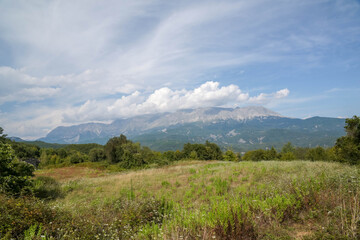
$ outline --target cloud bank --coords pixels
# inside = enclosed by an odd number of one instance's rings
[[[131,117],[137,115],[161,112],[170,112],[182,109],[190,109],[203,107],[222,106],[229,106],[249,104],[261,104],[265,105],[282,98],[288,96],[290,91],[286,88],[270,94],[262,93],[257,96],[250,97],[249,93],[243,91],[236,85],[220,86],[219,82],[209,81],[194,89],[190,90],[183,89],[181,90],[173,90],[167,87],[161,88],[156,90],[147,96],[137,91],[129,95],[124,96],[114,101],[103,101],[89,100],[80,106],[70,110],[64,114],[64,121],[67,122],[102,120]]]

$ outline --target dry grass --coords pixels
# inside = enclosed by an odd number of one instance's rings
[[[68,167],[56,168],[50,169],[38,170],[35,172],[35,176],[44,176],[51,177],[57,180],[57,181],[64,182],[71,180],[81,179],[86,178],[86,179],[91,178],[95,178],[100,177],[106,175],[106,171],[91,168],[83,167],[79,167],[71,166],[73,167]]]

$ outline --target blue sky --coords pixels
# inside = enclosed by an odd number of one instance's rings
[[[314,116],[347,117],[360,114],[360,2],[353,0],[338,1],[334,0],[272,1],[259,0],[247,1],[164,1],[150,0],[128,1],[115,0],[101,1],[88,0],[70,1],[30,1],[0,0],[0,124],[8,135],[31,139],[44,136],[56,126],[93,122],[109,122],[115,119],[156,112],[173,111],[178,109],[214,106],[236,107],[255,105],[262,105],[285,116],[303,118]]]

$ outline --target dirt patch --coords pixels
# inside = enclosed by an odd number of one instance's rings
[[[306,225],[297,224],[293,225],[294,231],[293,230],[293,235],[294,239],[298,239],[300,240],[305,238],[306,237],[311,236],[314,232],[314,227],[311,223],[307,223]]]

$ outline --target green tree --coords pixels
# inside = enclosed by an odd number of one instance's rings
[[[223,154],[220,148],[217,144],[213,143],[211,143],[208,141],[207,140],[205,144],[206,152],[207,152],[209,157],[206,159],[204,160],[222,160],[223,156]]]
[[[360,162],[360,118],[356,116],[353,116],[353,118],[346,119],[345,123],[346,123],[345,127],[344,127],[347,134],[344,136],[337,139],[334,150],[337,157],[338,161],[345,162],[347,162],[351,164],[359,164]]]
[[[90,150],[89,155],[89,160],[92,162],[97,162],[102,161],[106,159],[106,155],[104,149],[100,148],[94,148]]]
[[[236,155],[232,150],[228,149],[225,153],[223,157],[224,160],[227,161],[234,161],[234,162],[238,161],[238,159]]]
[[[189,157],[190,159],[194,160],[198,159],[198,156],[196,151],[194,150],[190,152]]]
[[[293,145],[292,146],[291,142],[289,142],[283,146],[281,153],[286,153],[290,152],[294,153],[295,149]]]
[[[4,128],[0,127],[0,143],[3,142],[3,144],[6,140],[6,136],[8,135],[4,134],[3,133],[3,129]]]
[[[34,167],[31,165],[24,162],[21,162],[16,159],[14,151],[9,144],[0,143],[0,191],[11,195],[18,196],[22,193],[24,193],[31,190],[32,184],[31,178],[33,175]]]
[[[290,160],[294,160],[296,159],[295,152],[295,147],[290,143],[292,142],[288,142],[288,143],[284,145],[281,151],[280,156],[280,160],[286,161]]]
[[[40,149],[38,146],[30,145],[23,143],[12,142],[11,145],[14,151],[15,151],[15,155],[20,159],[29,158],[39,158],[40,156]]]
[[[242,156],[240,152],[239,151],[236,155],[237,157],[237,161],[242,161]]]
[[[242,159],[246,161],[261,161],[266,160],[266,151],[262,149],[257,149],[259,150],[254,150],[246,152],[243,157]]]
[[[67,161],[70,163],[75,164],[83,162],[86,162],[88,160],[88,156],[87,155],[75,150],[70,150],[70,153],[68,154]]]
[[[122,149],[123,154],[121,157],[121,162],[120,162],[122,167],[128,169],[141,166],[141,165],[145,164],[145,162],[141,153],[141,148],[139,143],[135,143],[129,142],[127,143],[122,145]]]
[[[328,157],[325,149],[319,146],[318,147],[310,149],[308,151],[306,155],[306,159],[308,159],[312,161],[321,161],[328,160]]]
[[[284,152],[286,153],[281,153],[281,155],[280,160],[284,161],[295,160],[296,158],[294,153],[292,152]]]
[[[306,159],[306,156],[309,150],[309,148],[307,147],[296,147],[294,151],[294,154],[296,159],[300,159],[302,160]]]
[[[205,144],[194,144],[188,143],[184,144],[183,151],[182,150],[183,156],[184,157],[193,159],[193,156],[190,156],[193,151],[197,152],[196,153],[197,159],[202,160],[222,160],[223,156],[222,152],[219,146],[214,143],[210,143],[207,140]]]
[[[123,145],[132,141],[127,140],[126,136],[121,134],[120,137],[114,137],[110,139],[109,140],[106,144],[104,150],[105,148],[105,153],[109,162],[112,163],[117,163],[121,161],[124,153],[122,146]]]
[[[352,117],[354,118],[347,118],[345,122],[346,124],[344,128],[345,128],[347,135],[347,137],[351,139],[356,144],[360,144],[360,118],[356,115]]]
[[[266,160],[274,160],[278,159],[277,152],[274,147],[270,147],[272,148],[270,150],[266,150],[265,156]]]

